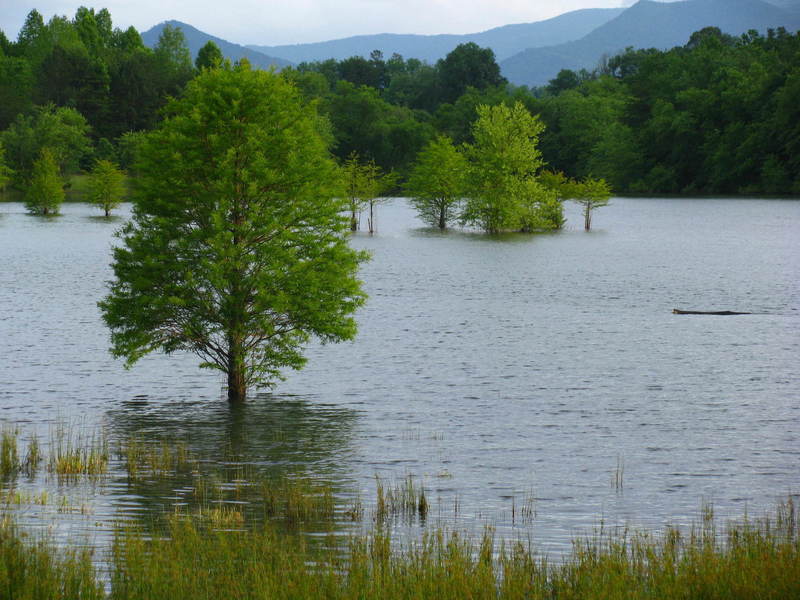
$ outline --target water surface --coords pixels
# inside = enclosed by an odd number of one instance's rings
[[[376,474],[390,483],[410,474],[425,487],[432,507],[430,520],[478,532],[488,522],[503,534],[532,536],[546,553],[565,548],[570,537],[604,522],[652,527],[692,521],[702,501],[714,502],[718,513],[735,515],[767,509],[800,484],[800,242],[800,202],[752,199],[652,199],[618,199],[596,213],[593,232],[584,232],[577,207],[568,207],[568,229],[554,234],[493,236],[425,229],[401,199],[379,208],[377,235],[355,234],[352,245],[373,252],[361,275],[370,299],[358,315],[360,332],[355,342],[308,348],[309,365],[234,414],[227,408],[220,375],[197,369],[194,357],[151,355],[127,371],[107,354],[108,338],[95,303],[104,293],[114,232],[130,213],[127,205],[110,221],[85,204],[66,204],[60,217],[45,219],[26,215],[22,203],[0,203],[0,420],[46,436],[49,427],[64,421],[106,429],[112,441],[134,434],[185,441],[205,458],[232,451],[242,460],[270,472],[311,474],[372,499]],[[188,482],[175,481],[156,486],[130,485],[115,462],[108,477],[77,492],[91,519],[26,511],[28,522],[71,523],[69,531],[108,527],[116,518],[162,509],[179,500]],[[672,315],[672,308],[754,312],[730,317]],[[534,498],[536,517],[521,528],[516,510]],[[58,483],[41,479],[19,485],[58,487]]]

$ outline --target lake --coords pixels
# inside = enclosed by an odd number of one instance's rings
[[[232,413],[226,402],[221,375],[198,369],[195,357],[150,355],[128,371],[108,354],[109,339],[95,303],[104,295],[114,234],[131,210],[126,204],[111,221],[86,204],[65,204],[60,218],[29,217],[20,203],[0,203],[0,422],[47,439],[60,422],[88,431],[105,430],[112,445],[129,435],[183,441],[207,460],[236,454],[237,460],[269,472],[312,475],[334,483],[344,496],[359,492],[367,504],[375,497],[375,476],[392,483],[411,475],[425,489],[431,508],[428,522],[476,532],[491,524],[501,535],[531,538],[544,553],[561,553],[572,538],[600,524],[654,527],[696,521],[702,503],[713,503],[718,515],[760,514],[800,487],[800,202],[783,199],[617,199],[595,213],[593,231],[584,233],[578,207],[567,206],[568,228],[552,234],[491,236],[458,230],[444,233],[424,228],[401,198],[378,207],[376,235],[355,234],[352,244],[373,254],[361,273],[370,300],[358,314],[359,334],[354,342],[308,348],[308,366]],[[107,477],[71,485],[43,476],[17,482],[18,487],[64,495],[78,510],[64,513],[51,506],[19,508],[21,522],[67,535],[84,534],[103,543],[114,522],[184,502],[187,481],[168,481],[152,486],[131,484],[116,458]],[[672,308],[752,312],[737,316],[672,315]],[[522,505],[534,508],[522,523],[518,513]]]

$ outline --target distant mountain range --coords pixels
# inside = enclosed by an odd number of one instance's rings
[[[460,44],[473,42],[482,47],[492,48],[498,61],[512,56],[528,48],[553,45],[579,39],[625,11],[621,9],[587,9],[574,11],[540,22],[508,25],[478,33],[459,35],[447,34],[437,35],[391,34],[363,35],[316,43],[274,46],[248,45],[250,49],[287,59],[295,63],[333,58],[339,60],[355,56],[368,57],[373,50],[380,50],[386,59],[396,52],[406,58],[415,58],[432,63],[445,56]]]
[[[800,0],[689,0],[667,3],[642,0],[627,9],[587,9],[569,12],[554,18],[534,23],[508,25],[473,34],[457,35],[410,35],[390,34],[364,35],[316,43],[276,46],[241,46],[202,32],[187,24],[176,21],[162,23],[141,34],[145,44],[154,47],[165,24],[182,28],[193,57],[208,40],[214,41],[228,59],[235,60],[245,57],[255,66],[265,69],[275,64],[278,68],[306,61],[347,58],[351,56],[368,56],[374,50],[381,50],[386,58],[397,52],[405,58],[417,58],[432,63],[445,56],[459,44],[471,42],[493,50],[505,77],[516,85],[543,86],[562,69],[593,69],[604,55],[612,56],[628,47],[665,49],[686,44],[692,33],[708,26],[717,26],[725,33],[739,35],[753,29],[763,32],[770,28],[784,27],[792,33],[800,28]]]
[[[619,15],[578,40],[548,47],[528,49],[500,62],[502,74],[513,83],[533,86],[544,85],[562,69],[578,70],[582,68],[593,69],[603,55],[614,55],[628,47],[665,49],[686,44],[692,33],[708,26],[717,26],[725,33],[738,35],[754,29],[763,33],[769,28],[785,27],[792,32],[800,28],[800,13],[786,10],[759,0],[687,0],[682,2],[664,3],[642,0]]]
[[[158,24],[140,35],[145,45],[151,48],[155,47],[163,30],[166,25],[180,28],[183,32],[193,59],[195,59],[199,50],[209,41],[216,43],[225,57],[233,61],[245,58],[255,67],[267,69],[274,65],[278,68],[291,65],[291,61],[281,58],[273,57],[240,45],[229,42],[201,31],[190,25],[179,21],[171,20]]]

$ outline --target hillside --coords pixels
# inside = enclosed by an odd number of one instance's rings
[[[693,32],[708,26],[716,26],[726,33],[738,35],[752,29],[763,32],[770,28],[782,26],[792,31],[800,29],[800,14],[788,11],[759,0],[688,0],[684,2],[664,3],[642,0],[618,16],[578,40],[546,47],[528,49],[500,62],[503,75],[516,85],[543,86],[562,69],[593,69],[603,55],[613,55],[628,47],[665,49],[685,44]]]
[[[152,48],[157,44],[160,35],[165,25],[171,25],[180,28],[183,32],[193,59],[197,56],[198,50],[210,40],[217,44],[225,57],[233,61],[246,57],[251,64],[255,67],[266,69],[274,65],[279,68],[290,65],[290,62],[281,58],[276,58],[243,46],[232,43],[201,31],[190,25],[177,21],[171,20],[158,24],[140,35],[145,45]]]
[[[397,52],[405,58],[416,58],[432,63],[446,55],[459,44],[473,42],[482,47],[492,47],[499,62],[527,48],[552,45],[578,39],[622,13],[623,9],[586,9],[570,12],[547,20],[531,23],[507,25],[478,33],[459,35],[444,34],[440,35],[389,34],[363,35],[316,43],[274,46],[249,45],[248,48],[274,56],[279,56],[294,63],[332,58],[339,60],[355,56],[368,57],[373,50],[381,50],[386,58]]]

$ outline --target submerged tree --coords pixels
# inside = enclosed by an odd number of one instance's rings
[[[106,218],[110,215],[111,210],[118,207],[125,194],[124,175],[110,160],[99,160],[90,174],[88,184],[90,202],[104,211]]]
[[[478,118],[473,127],[474,144],[467,149],[470,162],[470,194],[461,217],[464,223],[474,225],[490,233],[511,230],[529,231],[547,227],[540,207],[549,204],[548,211],[552,212],[554,195],[538,181],[538,173],[544,163],[541,152],[538,147],[538,138],[545,126],[518,101],[512,108],[503,104],[495,106],[478,106]]]
[[[381,195],[395,184],[395,173],[383,173],[380,167],[371,160],[365,163],[360,162],[358,154],[354,150],[343,165],[343,169],[350,220],[350,231],[357,231],[360,227],[360,214],[363,209],[369,209],[368,230],[371,235],[377,230],[375,219],[375,207],[383,199]]]
[[[25,191],[25,201],[26,207],[31,214],[46,215],[57,214],[64,198],[63,182],[59,174],[59,168],[52,152],[49,148],[43,148],[40,153],[39,159],[34,162],[30,180]]]
[[[352,314],[365,299],[355,272],[365,256],[347,246],[347,226],[336,164],[331,159],[314,110],[301,102],[298,92],[279,75],[240,67],[205,70],[188,85],[183,97],[170,103],[165,120],[147,139],[140,151],[139,174],[132,221],[121,230],[122,245],[114,251],[114,279],[108,296],[99,304],[111,332],[113,354],[132,364],[152,350],[193,352],[203,359],[202,366],[226,373],[230,403],[244,402],[249,386],[271,385],[284,367],[299,368],[305,363],[301,348],[313,335],[325,343],[353,338],[357,329]]]
[[[584,180],[574,183],[569,198],[583,206],[584,223],[584,227],[587,232],[591,229],[592,211],[596,208],[608,206],[611,195],[611,189],[604,179],[585,178]]]
[[[410,202],[421,219],[432,227],[437,227],[442,230],[446,229],[448,222],[454,219],[465,192],[468,167],[466,159],[447,136],[439,136],[421,151],[404,188],[410,197]]]

